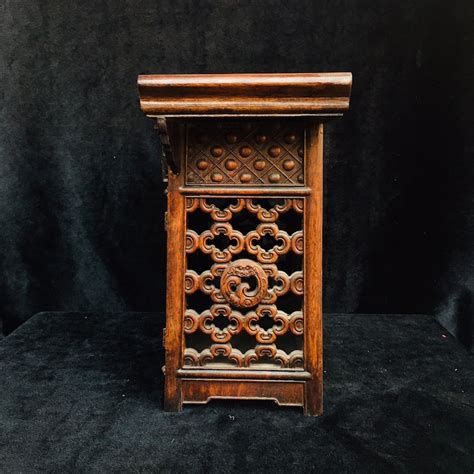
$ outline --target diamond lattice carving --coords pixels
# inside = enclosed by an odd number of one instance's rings
[[[304,154],[304,127],[298,122],[283,125],[275,121],[252,123],[235,123],[231,122],[188,124],[187,133],[186,176],[187,184],[238,185],[300,185],[304,184],[303,162]]]

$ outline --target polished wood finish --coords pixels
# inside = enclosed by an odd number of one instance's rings
[[[247,115],[272,115],[276,114],[293,116],[304,115],[340,115],[348,109],[353,75],[349,73],[296,73],[294,74],[225,74],[203,75],[141,75],[138,79],[141,108],[147,114],[160,116]]]
[[[277,264],[281,256],[289,254],[302,255],[304,246],[302,224],[289,233],[279,228],[278,223],[283,215],[292,213],[301,219],[304,209],[304,199],[291,198],[283,199],[276,205],[264,207],[253,198],[236,198],[228,207],[220,207],[204,198],[186,198],[187,215],[191,216],[198,210],[210,217],[210,227],[199,234],[188,226],[186,233],[186,254],[209,255],[214,263],[201,274],[187,267],[185,277],[184,290],[187,295],[193,295],[197,292],[207,295],[212,305],[200,313],[188,307],[184,314],[184,333],[189,336],[198,332],[209,336],[209,346],[202,350],[197,350],[193,347],[185,347],[183,367],[207,366],[218,359],[226,358],[230,367],[252,368],[264,359],[275,368],[303,369],[304,362],[302,349],[294,348],[289,351],[280,347],[279,337],[287,335],[304,336],[303,312],[297,309],[289,313],[279,310],[276,304],[279,298],[289,294],[301,297],[303,293],[303,272],[298,270],[289,274],[280,270]],[[245,234],[234,228],[236,219],[245,209],[253,218],[254,230],[248,230]],[[234,337],[241,334],[253,336],[255,346],[244,351],[233,345]],[[228,238],[228,245],[216,246],[213,242],[220,234]],[[229,324],[223,328],[216,326],[213,321],[222,316]],[[272,321],[272,326],[262,327],[260,323],[267,318]],[[262,247],[265,237],[273,237],[273,246],[268,242]],[[244,252],[255,260],[239,257]],[[249,280],[253,280],[253,288],[250,287]]]
[[[257,122],[248,121],[236,123],[232,121],[211,122],[201,121],[188,126],[186,165],[186,184],[202,186],[209,185],[214,186],[233,185],[246,186],[265,185],[275,186],[304,185],[304,173],[302,162],[304,151],[304,124],[291,124],[265,120]]]
[[[181,386],[180,380],[176,375],[177,370],[181,367],[181,362],[184,349],[182,337],[183,328],[184,296],[182,286],[184,278],[185,263],[184,258],[185,235],[182,229],[185,218],[185,198],[176,190],[182,182],[182,176],[174,174],[170,168],[168,180],[168,206],[166,224],[168,235],[173,237],[168,239],[167,250],[167,284],[166,305],[167,323],[164,335],[165,361],[165,409],[169,411],[180,411],[182,407]]]
[[[305,298],[304,302],[305,324],[305,349],[306,369],[312,374],[312,378],[305,386],[305,413],[315,415],[322,413],[323,407],[323,381],[322,310],[322,237],[323,215],[323,124],[313,121],[308,125],[307,146],[308,151],[306,160],[308,184],[312,191],[311,197],[307,199],[304,218],[304,229],[305,239],[304,246],[305,258],[304,267],[305,283],[304,288]]]
[[[236,380],[226,378],[222,379],[217,379],[214,377],[209,379],[202,378],[194,379],[183,379],[182,384],[182,394],[184,403],[198,404],[203,404],[208,402],[213,399],[232,399],[239,398],[245,400],[271,400],[280,405],[287,406],[302,406],[304,403],[304,382],[287,381],[284,383],[280,381]]]
[[[189,75],[139,76],[140,103],[143,111],[155,119],[167,165],[168,196],[167,319],[164,342],[166,352],[165,371],[165,410],[180,411],[183,403],[204,403],[217,398],[262,399],[273,400],[281,405],[301,406],[309,416],[322,413],[323,362],[322,353],[322,232],[323,124],[330,116],[339,115],[348,108],[351,83],[350,73],[324,74]]]
[[[178,189],[183,195],[194,195],[207,197],[212,196],[238,196],[242,195],[261,196],[280,196],[284,197],[289,195],[288,189],[275,187],[264,186],[257,188],[258,187],[241,188],[234,186],[220,187],[211,189],[202,187],[198,188],[188,187],[183,186]],[[295,187],[291,189],[291,196],[303,196],[311,194],[311,188],[304,186],[299,187]]]
[[[202,368],[197,369],[189,368],[184,368],[177,371],[178,375],[183,378],[204,378],[229,379],[247,379],[256,380],[260,379],[271,380],[308,380],[312,379],[311,373],[303,370],[302,371],[286,370],[258,370],[232,371],[224,369],[218,369],[206,370]]]

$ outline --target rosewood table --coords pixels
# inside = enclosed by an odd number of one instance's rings
[[[298,74],[144,75],[138,77],[141,110],[156,121],[165,157],[168,204],[166,216],[167,240],[167,319],[164,333],[165,361],[165,410],[180,411],[184,403],[205,403],[214,398],[271,399],[281,405],[302,406],[306,414],[317,415],[322,412],[322,249],[323,123],[348,109],[352,80],[351,73]]]

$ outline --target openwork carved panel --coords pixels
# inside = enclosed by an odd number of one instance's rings
[[[140,106],[154,120],[164,149],[167,189],[167,260],[166,329],[164,333],[165,365],[164,408],[168,411],[180,411],[184,403],[208,403],[212,399],[226,398],[275,400],[279,405],[302,406],[306,414],[317,415],[322,413],[322,323],[323,131],[327,119],[342,115],[348,108],[352,82],[351,73],[264,73],[258,74],[164,75],[158,74],[139,76]]]
[[[304,155],[304,128],[300,122],[288,122],[284,125],[276,121],[266,121],[254,123],[219,122],[188,124],[187,130],[186,178],[187,184],[236,185],[304,185],[303,159]]]
[[[303,242],[302,219],[305,199],[297,198],[272,199],[246,198],[221,198],[187,197],[186,202],[187,224],[185,245],[187,258],[184,286],[186,297],[186,307],[184,317],[185,348],[183,366],[188,367],[207,367],[291,369],[303,370],[303,341],[304,319],[302,310],[304,286],[302,266]]]

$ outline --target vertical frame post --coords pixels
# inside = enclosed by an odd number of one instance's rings
[[[166,310],[166,330],[164,343],[165,351],[165,384],[164,405],[165,411],[182,411],[181,381],[177,376],[177,372],[181,365],[183,347],[182,316],[184,312],[184,298],[183,289],[185,262],[185,197],[180,193],[179,188],[183,181],[182,174],[176,174],[169,170],[168,175],[167,264],[167,287]]]
[[[305,334],[304,353],[306,370],[311,373],[312,379],[305,384],[305,415],[320,415],[323,410],[323,385],[322,304],[322,237],[323,215],[323,124],[315,121],[310,121],[307,128],[305,166],[306,183],[311,189],[311,194],[306,199],[304,215],[304,280],[305,284],[304,299]]]

